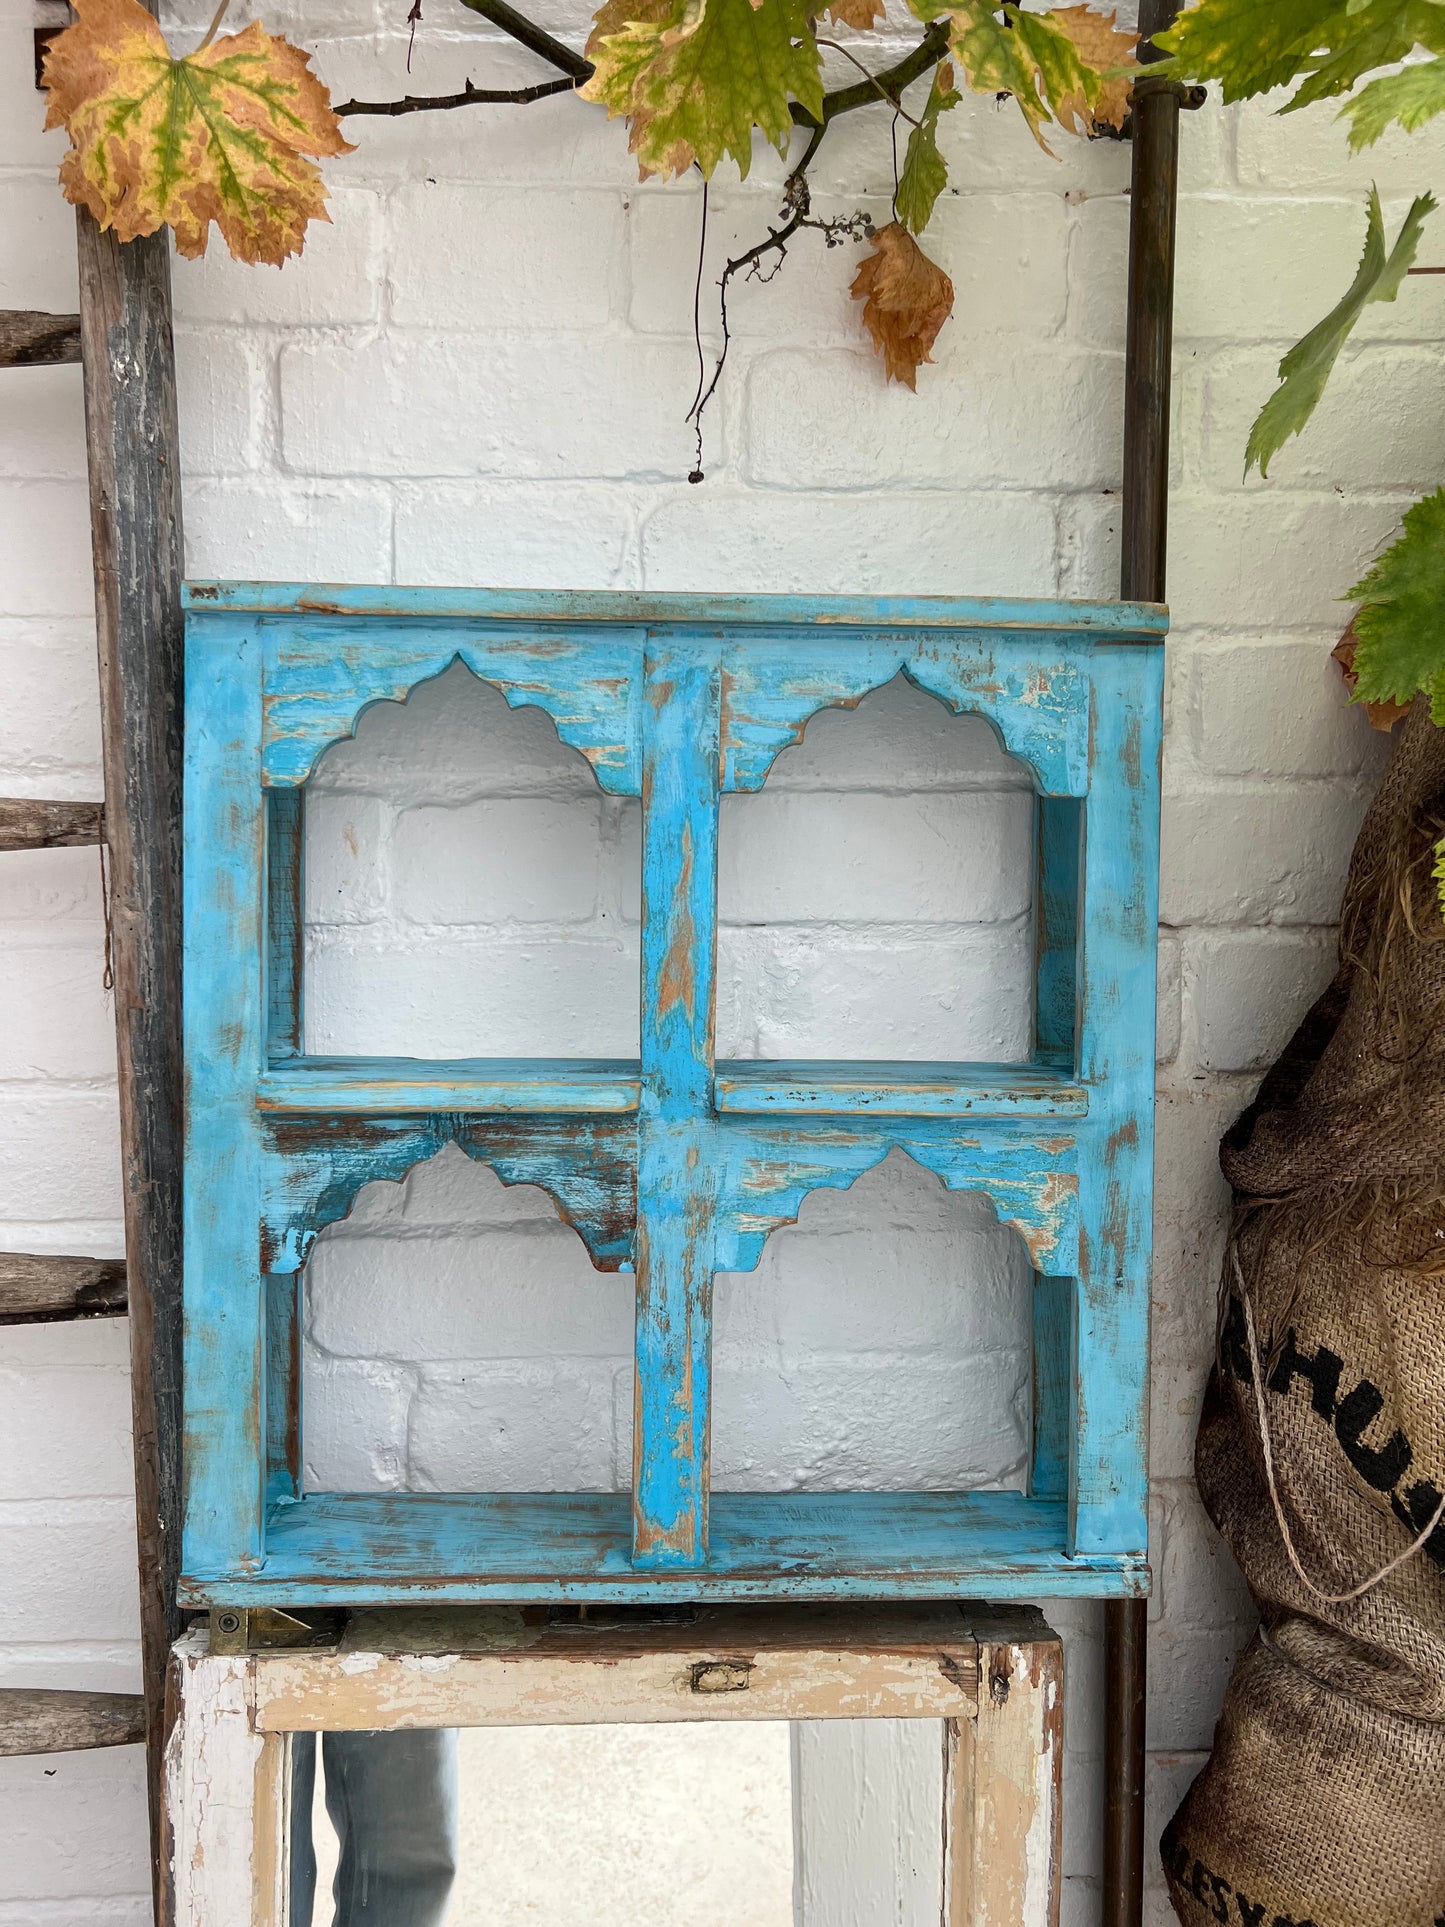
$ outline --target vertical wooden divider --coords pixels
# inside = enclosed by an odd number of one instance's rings
[[[715,961],[720,740],[720,637],[663,639],[654,633],[648,638],[643,718],[643,894],[640,1130],[636,1254],[637,1289],[634,1442],[634,1565],[645,1568],[694,1566],[707,1554],[715,1159],[708,1155],[714,1066]]]

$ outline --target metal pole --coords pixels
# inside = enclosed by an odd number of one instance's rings
[[[1127,600],[1164,601],[1166,581],[1170,403],[1176,204],[1180,93],[1172,83],[1146,79],[1134,90],[1125,412],[1121,595]],[[1132,1599],[1106,1602],[1104,1927],[1140,1927],[1143,1909],[1147,1601]],[[1170,25],[1179,10],[1178,0],[1140,0],[1141,63],[1157,57],[1148,37]]]

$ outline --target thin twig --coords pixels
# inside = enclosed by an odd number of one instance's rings
[[[575,81],[588,80],[594,71],[593,63],[563,44],[516,10],[504,0],[462,0],[462,4],[482,16]]]
[[[195,52],[202,51],[211,45],[217,34],[230,4],[230,0],[221,0],[204,37]]]
[[[700,314],[701,292],[705,261],[708,225],[709,183],[705,176],[703,182],[698,259],[694,295],[693,329],[698,365],[698,381],[694,396],[685,420],[692,419],[700,401],[706,377],[706,364],[702,342]],[[696,424],[696,460],[694,469],[689,476],[689,483],[701,482],[704,478],[702,465],[703,453],[701,424],[699,420]]]
[[[948,20],[946,16],[931,25],[915,49],[892,67],[859,82],[824,95],[822,105],[823,125],[842,113],[875,103],[881,91],[890,103],[896,105],[898,95],[943,58],[948,49]],[[789,109],[794,123],[811,127],[819,124],[817,117],[795,100]]]
[[[859,72],[863,74],[868,85],[875,90],[878,97],[894,108],[895,112],[916,127],[921,123],[903,109],[896,95],[903,90],[887,91],[881,78],[870,73],[845,45],[819,36],[815,38],[818,46],[827,47],[844,55]]]
[[[569,78],[552,80],[513,90],[489,90],[475,88],[468,79],[463,92],[454,95],[421,97],[407,96],[397,101],[349,101],[332,110],[340,117],[363,115],[395,117],[417,112],[449,109],[481,104],[527,104],[546,97],[574,91],[576,83]]]

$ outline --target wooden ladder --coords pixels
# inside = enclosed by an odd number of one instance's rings
[[[169,1648],[183,1626],[176,1602],[179,1526],[181,1122],[179,961],[182,533],[167,235],[122,245],[79,211],[80,314],[0,311],[0,368],[83,365],[100,673],[105,803],[0,799],[0,853],[103,843],[110,861],[109,920],[116,1014],[126,1260],[0,1253],[0,1325],[129,1315],[143,1681],[141,1695],[22,1689],[0,1690],[0,1756],[146,1742],[155,1918],[168,1918],[160,1770],[166,1725],[165,1679]]]

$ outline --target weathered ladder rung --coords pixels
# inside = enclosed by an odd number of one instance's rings
[[[49,366],[81,362],[79,314],[54,314],[40,311],[0,309],[0,367]]]
[[[0,1326],[19,1324],[124,1316],[127,1311],[126,1268],[123,1260],[38,1254],[0,1253]]]
[[[53,1689],[0,1688],[0,1756],[33,1755],[144,1743],[146,1735],[145,1707],[142,1695]]]
[[[0,853],[57,847],[92,846],[101,842],[102,805],[98,803],[0,798]]]

